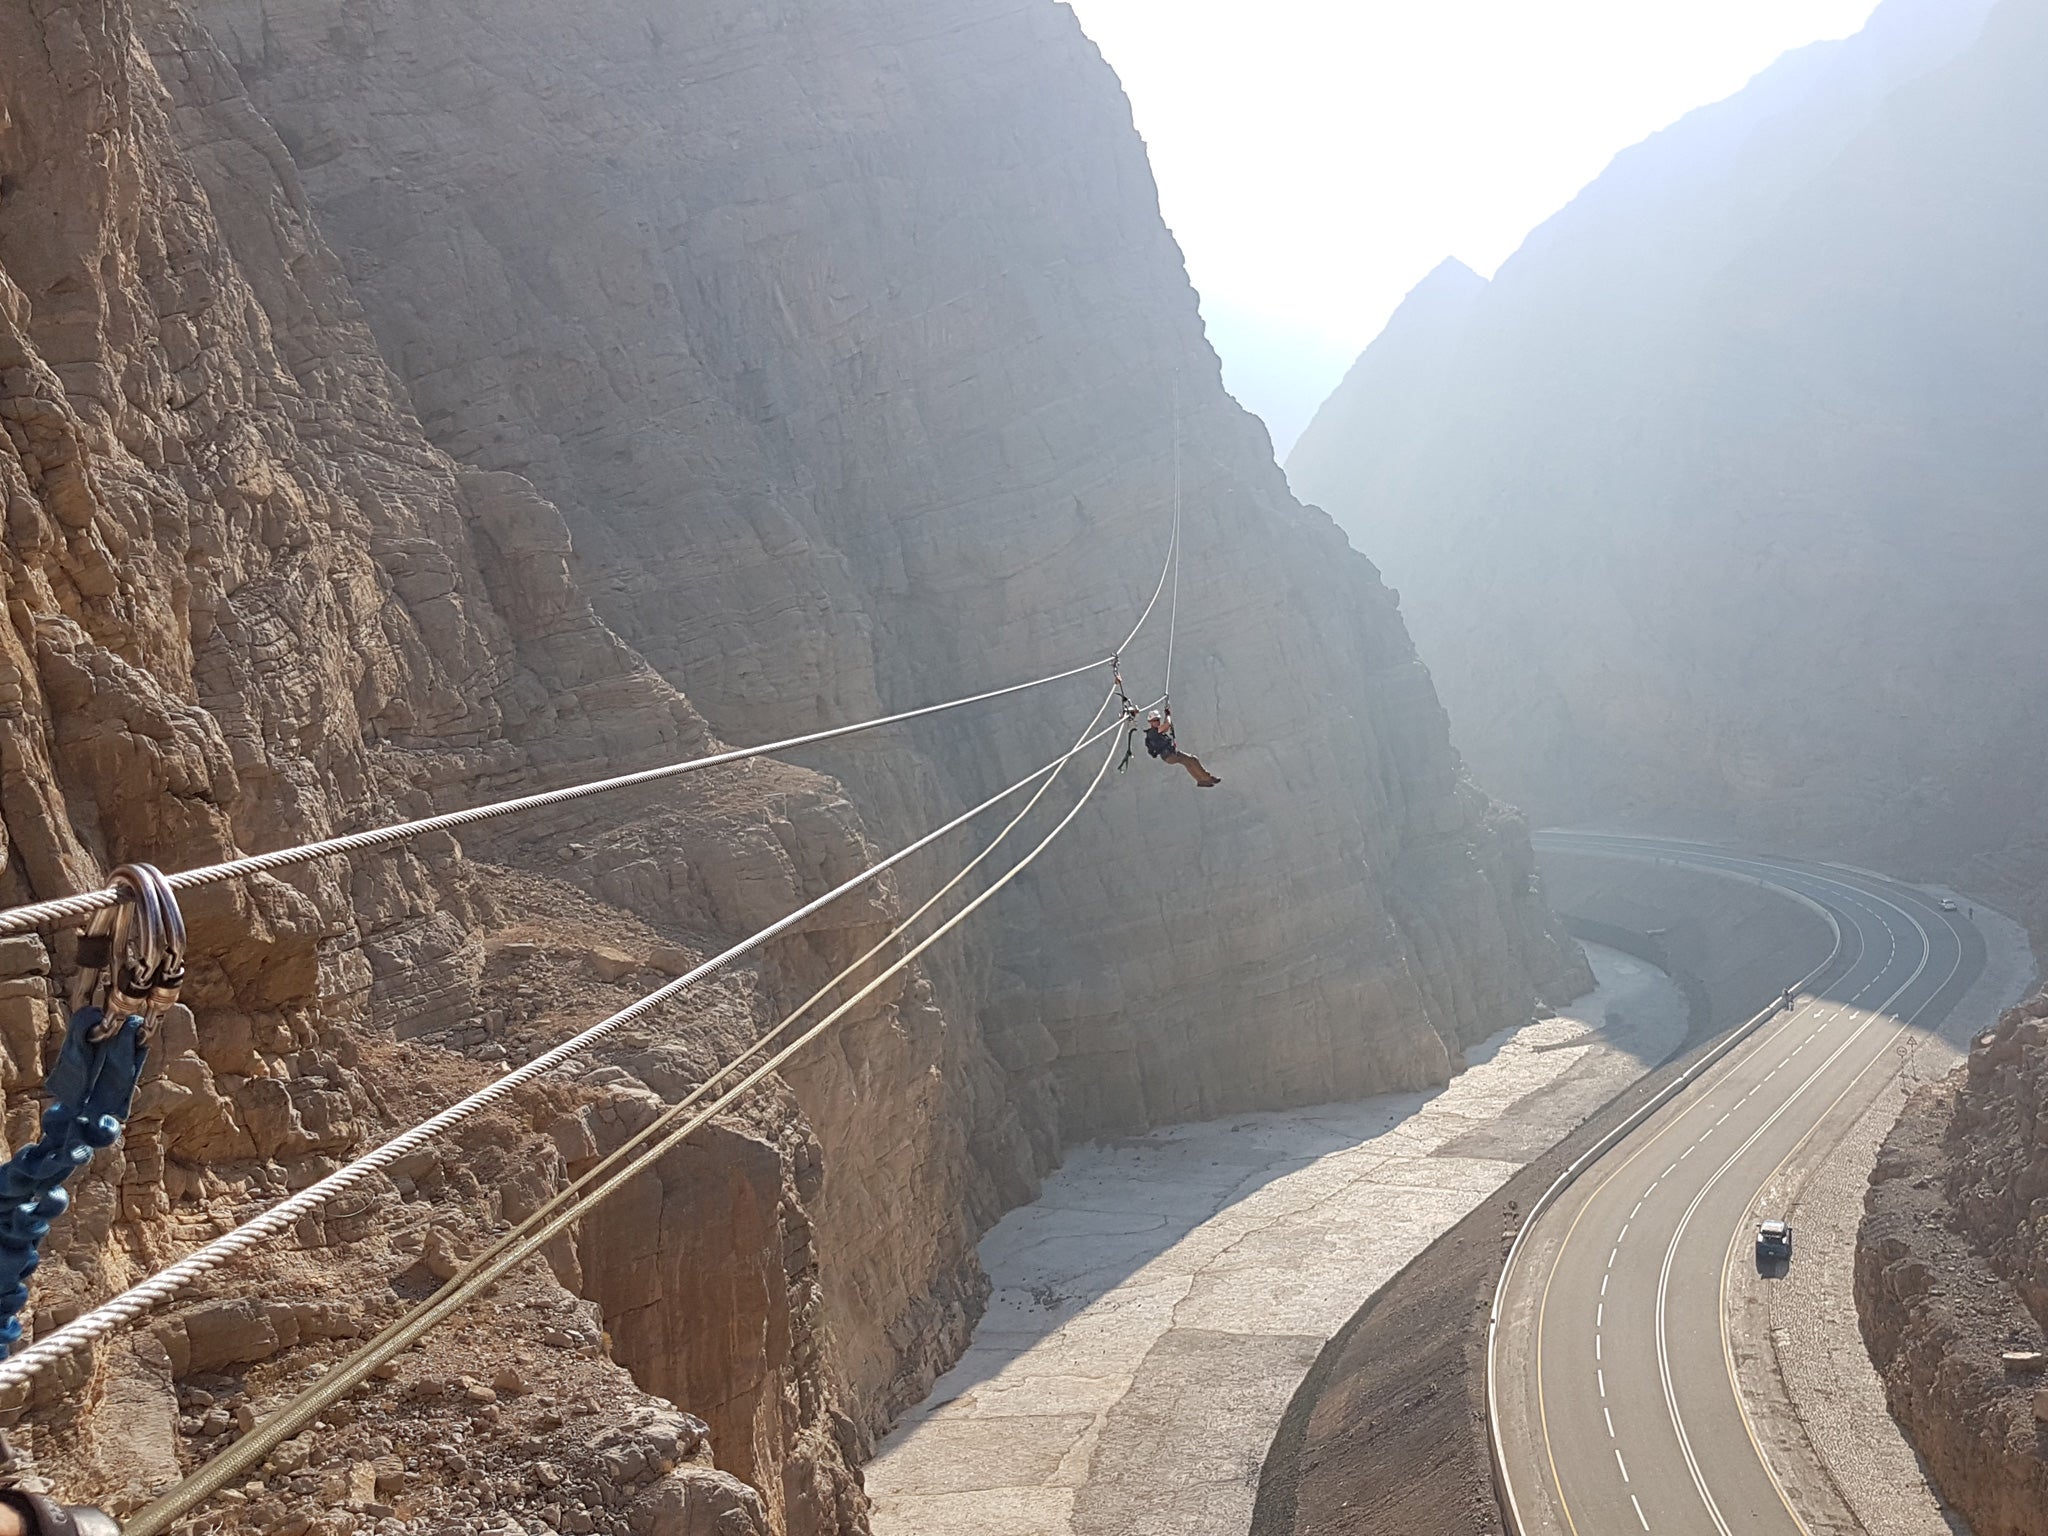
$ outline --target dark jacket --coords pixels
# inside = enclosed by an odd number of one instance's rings
[[[1174,735],[1168,730],[1148,727],[1145,734],[1145,741],[1148,754],[1155,758],[1164,757],[1175,752],[1176,748]]]

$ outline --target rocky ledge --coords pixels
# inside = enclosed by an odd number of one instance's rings
[[[1995,1028],[1976,1039],[1964,1070],[1915,1094],[1881,1151],[1857,1244],[1856,1298],[1864,1336],[1884,1381],[1890,1408],[1919,1451],[1943,1496],[1979,1536],[2041,1536],[2048,1531],[2048,1374],[2044,1374],[2044,1327],[2048,1327],[2048,993],[2003,1014]]]

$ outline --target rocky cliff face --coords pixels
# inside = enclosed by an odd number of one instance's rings
[[[2031,566],[2044,553],[2034,490],[2041,473],[2043,285],[2037,250],[2048,127],[2048,6],[1886,0],[1861,36],[1793,53],[1745,90],[1629,150],[1510,260],[1484,292],[1448,309],[1427,286],[1329,401],[1289,462],[1295,489],[1329,509],[1389,573],[1479,774],[1541,815],[1734,834],[1946,874],[2007,895],[2040,881],[2041,725],[2048,712],[2035,652]]]
[[[2007,1012],[1973,1046],[1967,1067],[1948,1083],[1920,1091],[1887,1141],[1874,1174],[1857,1248],[1856,1295],[1863,1332],[1886,1383],[1888,1400],[1948,1499],[1980,1536],[2037,1536],[2048,1529],[2048,1378],[2043,1336],[2048,1336],[2048,994]]]
[[[1113,646],[1141,605],[1164,547],[1178,436],[1187,531],[1175,676],[1185,737],[1220,761],[1229,792],[1203,795],[1142,763],[1076,840],[1114,855],[1072,858],[1010,900],[949,996],[974,1001],[1040,1157],[1060,1136],[1440,1077],[1460,1044],[1520,1015],[1532,985],[1571,986],[1536,899],[1519,831],[1466,784],[1431,687],[1372,568],[1286,495],[1259,427],[1224,396],[1121,93],[1063,6],[858,0],[758,4],[601,0],[566,17],[554,4],[358,6],[339,30],[324,4],[232,1],[198,7],[282,136],[431,437],[458,457],[526,475],[565,510],[600,612],[733,738],[766,735],[1032,674]],[[895,836],[1041,762],[1085,715],[1087,684],[832,760],[879,829]],[[1134,680],[1163,676],[1156,633],[1130,659]]]
[[[228,1501],[232,1526],[340,1533],[390,1514],[482,1530],[539,1517],[567,1530],[857,1532],[865,1522],[855,1465],[873,1433],[959,1350],[981,1300],[974,1236],[1073,1136],[1183,1115],[1440,1080],[1459,1048],[1582,982],[1582,963],[1549,924],[1520,824],[1469,784],[1391,597],[1330,525],[1286,497],[1259,429],[1223,397],[1120,96],[1064,9],[917,5],[350,7],[26,0],[0,14],[0,450],[9,624],[0,629],[0,899],[76,890],[127,857],[174,867],[653,760],[1010,680],[1113,644],[1157,572],[1178,453],[1188,528],[1176,663],[1184,723],[1230,782],[1206,797],[1144,761],[968,945],[904,976],[704,1140],[678,1151],[552,1256]],[[845,784],[771,762],[193,900],[193,972],[120,1152],[99,1159],[37,1280],[38,1325],[57,1322],[377,1139],[850,874],[900,837],[1045,760],[1073,736],[1090,696],[1071,693],[832,755]],[[69,1489],[132,1506],[383,1323],[873,941],[897,909],[886,883],[439,1151],[40,1391],[26,1418],[36,1461]],[[71,941],[0,944],[7,1142],[29,1137]]]
[[[0,724],[7,899],[81,888],[126,856],[182,865],[702,748],[710,733],[682,697],[599,620],[569,574],[570,542],[558,512],[515,475],[463,471],[425,441],[313,224],[286,156],[217,53],[174,12],[48,4],[11,8],[0,23],[0,484],[6,495],[6,706]],[[873,852],[836,786],[799,769],[764,765],[709,781],[682,811],[650,795],[502,835],[483,863],[441,842],[193,899],[193,970],[121,1149],[98,1159],[35,1282],[39,1322],[62,1319],[483,1078],[491,1061],[553,1039],[861,866]],[[828,1159],[850,1202],[888,1196],[904,1211],[895,1250],[870,1262],[842,1253],[837,1281],[868,1298],[841,1326],[913,1378],[959,1344],[977,1295],[967,1211],[980,1180],[959,1148],[973,1072],[933,1071],[943,1031],[917,980],[848,1021],[885,1097],[926,1126],[923,1178],[901,1182],[844,1110],[819,1127],[785,1090],[746,1124],[673,1161],[751,1215],[712,1253],[670,1259],[661,1279],[675,1297],[709,1286],[723,1309],[692,1349],[688,1376],[641,1371],[641,1337],[621,1326],[618,1358],[710,1420],[635,1462],[644,1478],[559,1481],[580,1510],[691,1503],[793,1531],[856,1529],[858,1431],[840,1414],[819,1320],[823,1286],[808,1235]],[[777,999],[806,990],[868,942],[890,909],[886,893],[833,915],[771,955],[756,976],[707,987],[687,1024],[648,1032],[592,1084],[535,1096],[408,1171],[359,1213],[323,1225],[39,1395],[28,1446],[69,1487],[133,1504],[231,1431],[236,1404],[263,1405],[402,1304],[415,1261],[444,1263],[647,1113],[647,1082],[675,1092],[750,1039]],[[481,1453],[468,1473],[382,1467],[393,1438],[366,1422],[293,1459],[246,1505],[252,1528],[308,1530],[288,1512],[330,1506],[339,1531],[379,1504],[457,1515],[569,1507],[556,1485]],[[30,1140],[70,941],[0,945],[8,1142]],[[631,1378],[551,1320],[572,1298],[537,1276],[524,1287],[536,1314],[500,1321],[485,1360],[521,1353],[551,1400],[603,1404],[607,1420],[646,1422]],[[600,1229],[588,1277],[565,1255],[565,1278],[622,1319],[609,1256],[633,1251]],[[460,1433],[477,1403],[416,1393],[425,1441]],[[712,1445],[763,1497],[708,1471]]]

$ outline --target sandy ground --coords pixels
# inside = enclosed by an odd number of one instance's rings
[[[1600,987],[1555,1018],[1498,1035],[1469,1053],[1470,1067],[1444,1090],[1165,1129],[1144,1137],[1076,1149],[1036,1203],[1008,1214],[980,1246],[996,1291],[967,1355],[901,1423],[866,1470],[876,1536],[1123,1536],[1140,1531],[1241,1534],[1248,1529],[1262,1460],[1292,1393],[1321,1348],[1373,1292],[1515,1173],[1678,1046],[1688,1029],[1685,998],[1661,972],[1627,954],[1587,945]]]
[[[1765,1285],[1739,1265],[1732,1300],[1750,1318],[1738,1356],[1745,1403],[1787,1492],[1813,1536],[1918,1536],[1966,1528],[1946,1511],[1886,1404],[1883,1387],[1860,1334],[1853,1293],[1855,1238],[1877,1153],[1914,1086],[1949,1072],[1966,1057],[1968,1041],[2032,988],[2036,965],[2023,928],[1982,904],[1963,897],[1986,944],[1985,968],[1937,1033],[1918,1035],[1901,1055],[1899,1071],[1880,1087],[1842,1139],[1787,1166],[1780,1197],[1800,1236],[1803,1257],[1779,1284]]]

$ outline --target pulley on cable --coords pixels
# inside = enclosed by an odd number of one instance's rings
[[[112,881],[125,898],[113,909],[100,912],[78,944],[79,971],[60,1055],[44,1086],[50,1101],[41,1116],[41,1137],[0,1166],[0,1348],[11,1354],[23,1335],[20,1314],[29,1298],[28,1280],[40,1263],[40,1243],[71,1202],[64,1183],[121,1136],[151,1044],[163,1015],[175,1001],[184,978],[185,930],[174,894],[158,870],[144,863],[117,868]]]

